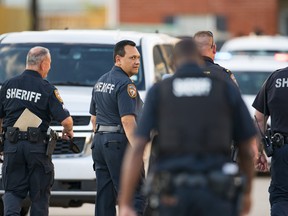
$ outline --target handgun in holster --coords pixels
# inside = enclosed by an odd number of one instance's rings
[[[168,172],[163,172],[163,171],[158,173],[150,172],[147,177],[146,181],[143,188],[142,189],[143,195],[149,198],[149,205],[151,209],[156,209],[158,208],[160,203],[159,196],[164,195],[172,194],[174,187],[172,183],[172,175]]]
[[[56,146],[57,141],[58,137],[58,133],[50,128],[48,128],[47,133],[48,138],[49,138],[47,147],[46,154],[47,156],[51,156],[53,153]]]
[[[273,144],[271,138],[271,130],[267,129],[266,133],[264,134],[266,135],[262,134],[261,135],[261,142],[263,146],[263,148],[267,156],[267,157],[271,157],[272,156],[274,151],[273,146]]]

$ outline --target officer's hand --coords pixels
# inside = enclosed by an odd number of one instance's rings
[[[119,216],[137,216],[136,212],[129,206],[120,206],[119,211]]]
[[[243,216],[248,215],[249,211],[250,211],[252,202],[251,195],[250,193],[245,193],[243,197],[243,201],[242,205],[241,214],[239,215]]]
[[[73,138],[74,137],[74,133],[73,130],[66,131],[68,130],[63,129],[62,134],[62,139],[67,140],[69,140]]]
[[[255,167],[257,171],[263,172],[267,172],[269,171],[268,166],[267,158],[266,158],[265,154],[259,154],[258,158],[256,162],[256,167]]]

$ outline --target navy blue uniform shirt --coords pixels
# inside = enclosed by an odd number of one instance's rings
[[[253,103],[253,107],[260,112],[266,115],[271,117],[271,129],[274,133],[277,132],[282,134],[287,137],[288,135],[288,103],[287,99],[288,91],[288,67],[283,69],[273,72],[268,78],[257,95]],[[288,151],[287,141],[284,146],[280,147],[275,147],[274,145],[270,171],[271,177],[271,181],[270,185],[269,190],[270,195],[269,200],[272,207],[271,210],[271,215],[280,215],[275,212],[281,212],[281,216],[288,212],[287,206],[288,198],[287,193],[288,195],[288,163],[287,159]]]
[[[230,82],[231,81],[235,81],[232,83],[236,82],[236,80],[232,72],[229,70],[223,67],[218,64],[214,63],[214,62],[211,58],[204,56],[203,55],[203,59],[205,64],[204,69],[204,73],[208,75],[209,76],[215,76],[221,78]]]
[[[252,119],[246,106],[241,96],[239,91],[235,85],[230,82],[226,82],[227,84],[227,92],[226,96],[228,101],[229,101],[232,108],[233,113],[231,117],[233,124],[233,130],[232,139],[235,141],[242,141],[248,139],[256,134],[256,130],[253,123]],[[149,140],[150,138],[150,131],[153,129],[159,129],[157,124],[158,120],[157,107],[161,106],[158,104],[159,92],[159,82],[150,89],[146,97],[145,104],[142,116],[138,125],[137,131],[137,135],[138,135]],[[178,76],[180,72],[186,73],[187,69],[191,71],[191,64],[186,64],[177,70]],[[199,71],[198,67],[194,66],[195,70],[193,71]],[[195,122],[191,124],[198,124]],[[193,112],[193,110],[190,111]],[[205,119],[202,120],[205,121]]]
[[[41,131],[47,131],[48,128],[52,119],[61,122],[70,115],[68,111],[64,107],[63,102],[56,88],[52,85],[46,80],[44,80],[38,72],[31,70],[26,70],[20,75],[5,81],[3,85],[0,92],[0,99],[1,103],[0,110],[0,118],[4,118],[3,124],[3,128],[12,127],[23,111],[27,108],[33,113],[43,120],[40,126]]]
[[[111,71],[105,74],[98,80],[93,89],[92,93],[92,97],[90,107],[90,114],[97,116],[96,120],[97,124],[104,125],[122,125],[121,121],[121,117],[128,115],[135,115],[136,119],[139,117],[142,107],[143,103],[140,97],[135,85],[129,77],[120,67],[114,66]]]
[[[288,91],[288,67],[283,69],[273,72],[263,85],[263,86],[257,95],[254,101],[252,106],[260,112],[271,116],[271,127],[272,131],[281,133],[286,136],[288,136],[288,103],[287,99]],[[264,94],[267,100],[264,102]]]

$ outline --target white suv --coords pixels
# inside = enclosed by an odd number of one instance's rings
[[[72,115],[74,122],[74,129],[75,141],[82,153],[76,154],[69,150],[69,143],[59,140],[53,155],[53,162],[55,166],[55,180],[51,194],[50,206],[75,207],[81,206],[84,203],[94,203],[96,192],[96,181],[95,174],[92,167],[93,163],[92,159],[90,146],[93,138],[92,127],[90,122],[89,107],[91,98],[92,88],[100,76],[111,69],[113,65],[113,48],[115,43],[123,39],[129,39],[135,42],[141,55],[141,65],[138,75],[132,77],[143,100],[147,90],[166,73],[172,73],[171,65],[171,52],[178,39],[169,36],[164,34],[106,30],[52,30],[48,31],[33,32],[33,31],[9,33],[0,36],[0,84],[6,80],[22,72],[25,67],[26,56],[29,49],[34,46],[42,46],[46,47],[50,50],[52,59],[51,69],[47,79],[58,88],[65,105]],[[62,126],[56,122],[52,122],[52,128],[61,133]],[[22,216],[28,211],[28,203],[23,207]],[[0,195],[3,195],[4,192],[0,184]]]
[[[254,100],[263,83],[273,71],[283,68],[288,66],[288,37],[280,36],[245,36],[232,39],[224,43],[220,51],[216,56],[215,62],[232,71],[237,79],[243,98],[250,111],[253,117],[255,109],[251,106]]]

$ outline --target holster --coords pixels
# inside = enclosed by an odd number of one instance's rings
[[[209,186],[213,192],[224,199],[233,200],[237,199],[238,195],[244,190],[245,184],[245,178],[244,176],[236,175],[231,175],[223,174],[223,173],[219,171],[215,171],[208,174],[208,178]]]
[[[53,153],[56,146],[58,137],[58,133],[50,128],[48,128],[47,132],[47,136],[49,137],[46,153],[47,156],[51,156]]]

